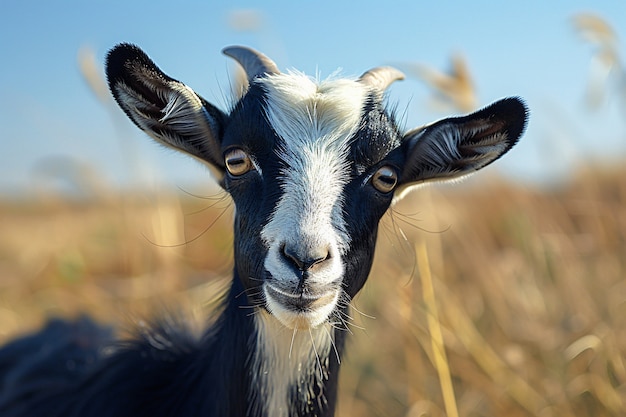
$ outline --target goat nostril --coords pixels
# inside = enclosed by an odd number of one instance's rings
[[[298,253],[295,249],[282,245],[282,255],[300,271],[307,271],[329,259],[330,257],[330,252],[326,249],[320,250],[316,252],[307,253],[303,255]]]
[[[331,257],[328,252],[325,252],[325,254],[316,258],[308,260],[305,265],[305,270],[309,270],[320,264],[324,262]]]
[[[303,271],[305,266],[303,261],[301,261],[295,252],[290,249],[292,248],[287,248],[284,244],[282,247],[282,252],[284,256],[287,260],[298,268],[298,270]]]

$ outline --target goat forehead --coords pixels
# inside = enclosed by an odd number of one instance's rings
[[[289,73],[269,76],[260,81],[266,92],[266,115],[272,127],[283,143],[285,152],[294,154],[302,148],[320,151],[331,149],[345,152],[353,135],[360,123],[365,102],[369,92],[367,87],[357,81],[346,79],[316,81],[300,73]]]
[[[278,141],[275,152],[284,166],[279,179],[283,193],[274,211],[272,219],[262,233],[266,241],[271,241],[284,235],[287,229],[294,240],[307,236],[331,233],[336,236],[332,239],[342,246],[347,243],[341,211],[343,191],[351,173],[350,149],[362,121],[364,105],[369,93],[368,88],[357,81],[341,79],[317,82],[301,74],[289,73],[269,76],[260,81],[265,91],[265,111],[268,122],[277,136]]]

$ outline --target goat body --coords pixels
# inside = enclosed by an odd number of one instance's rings
[[[250,85],[228,114],[220,110],[183,84],[167,76],[136,46],[121,43],[107,55],[107,76],[112,95],[133,123],[159,142],[198,158],[210,167],[221,187],[231,195],[237,209],[234,220],[234,276],[219,317],[200,338],[191,336],[183,324],[169,319],[141,329],[133,340],[113,343],[110,332],[84,317],[74,322],[52,321],[41,332],[13,341],[0,350],[0,416],[266,416],[333,416],[335,407],[339,367],[344,348],[345,322],[351,300],[363,286],[371,268],[379,219],[406,188],[434,180],[447,180],[470,174],[499,158],[515,145],[525,128],[528,110],[519,98],[506,98],[468,116],[451,118],[402,133],[384,103],[384,91],[390,83],[403,77],[399,71],[385,67],[372,69],[357,79],[314,80],[296,72],[282,74],[269,58],[246,47],[232,47],[223,51],[244,66]]]

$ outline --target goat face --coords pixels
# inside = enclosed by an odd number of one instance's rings
[[[107,74],[111,90],[118,103],[135,124],[158,141],[199,158],[211,166],[221,185],[235,201],[235,267],[251,303],[265,309],[290,328],[312,328],[332,319],[362,287],[370,270],[376,239],[378,222],[400,190],[432,180],[444,180],[466,175],[496,160],[516,143],[526,125],[526,108],[518,98],[505,99],[469,116],[448,119],[402,134],[383,104],[383,90],[390,81],[400,78],[399,73],[389,69],[372,70],[356,80],[337,79],[318,82],[298,73],[281,74],[272,62],[262,55],[244,48],[230,48],[224,52],[234,57],[247,69],[250,86],[229,114],[222,113],[183,84],[167,76],[137,47],[123,43],[111,51],[107,59]]]
[[[286,326],[301,328],[314,327],[327,320],[340,300],[348,301],[363,284],[369,271],[378,221],[391,202],[399,171],[399,161],[385,159],[401,144],[399,133],[382,109],[380,101],[362,82],[341,80],[315,82],[300,74],[277,74],[257,79],[232,113],[223,141],[226,160],[224,187],[232,196],[237,206],[235,247],[238,271],[250,293]]]

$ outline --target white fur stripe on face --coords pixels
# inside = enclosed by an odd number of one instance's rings
[[[284,257],[284,247],[296,253],[301,260],[312,259],[317,255],[324,256],[326,260],[307,274],[307,291],[318,294],[328,294],[339,290],[345,269],[341,255],[347,252],[350,240],[342,212],[344,189],[349,179],[350,167],[348,159],[351,139],[359,127],[366,98],[370,90],[360,82],[348,80],[333,80],[316,82],[301,74],[278,74],[259,80],[266,91],[266,115],[270,124],[280,139],[275,151],[283,166],[279,179],[282,193],[268,222],[261,231],[261,236],[268,249],[264,267],[272,276],[273,292],[265,291],[267,306],[275,317],[285,326],[295,328],[316,328],[326,321],[336,306],[338,296],[331,302],[310,310],[305,314],[283,305],[269,294],[279,290],[294,294],[301,290],[298,286],[300,275],[294,272],[292,263]]]
[[[281,141],[277,153],[286,166],[280,181],[283,193],[270,221],[261,234],[268,246],[277,241],[308,240],[311,246],[329,244],[342,252],[349,243],[341,213],[343,189],[347,181],[348,169],[347,155],[351,139],[359,125],[368,89],[359,82],[344,79],[315,82],[305,75],[297,73],[290,73],[270,76],[261,81],[267,93],[266,111],[269,122]]]

